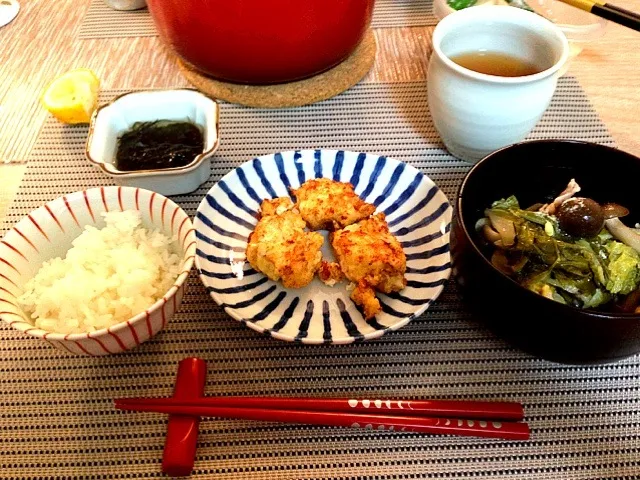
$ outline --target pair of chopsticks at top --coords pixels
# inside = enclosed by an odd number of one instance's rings
[[[519,422],[524,418],[523,406],[513,402],[492,402],[425,400],[375,400],[254,397],[203,397],[195,400],[184,400],[173,398],[124,398],[115,400],[115,407],[122,410],[171,414],[198,417],[205,416],[263,421],[361,428],[383,431],[401,431],[421,433],[458,435],[513,440],[527,440],[530,434],[528,424]]]
[[[603,2],[596,0],[559,0],[562,2],[572,6],[591,13],[611,21],[635,30],[640,32],[640,14]]]

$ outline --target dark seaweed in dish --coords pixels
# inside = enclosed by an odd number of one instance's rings
[[[151,122],[137,122],[127,131],[119,137],[116,156],[116,169],[123,171],[129,171],[150,170],[183,167],[193,162],[197,155],[203,153],[204,145],[203,135],[199,128],[193,123],[181,121],[158,120]]]

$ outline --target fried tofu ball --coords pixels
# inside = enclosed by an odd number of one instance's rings
[[[254,269],[263,273],[272,280],[276,281],[281,280],[283,285],[287,288],[300,288],[309,284],[320,266],[322,258],[321,249],[324,239],[319,233],[305,231],[306,224],[290,199],[286,197],[263,201],[261,205],[261,217],[254,230],[249,237],[246,254],[249,262]]]
[[[381,307],[374,294],[374,290],[386,293],[402,290],[407,285],[404,275],[406,268],[406,256],[398,240],[391,234],[385,220],[384,214],[380,213],[371,217],[332,233],[330,240],[342,271],[347,279],[357,284],[350,296],[355,303],[363,307],[367,319],[371,318],[380,311]]]
[[[307,181],[297,189],[292,189],[292,193],[297,197],[296,205],[311,230],[335,230],[350,225],[370,216],[375,210],[375,206],[364,202],[354,191],[354,187],[349,183],[339,182],[324,178],[320,178]]]

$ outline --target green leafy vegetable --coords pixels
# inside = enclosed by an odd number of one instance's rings
[[[447,0],[447,4],[452,8],[456,10],[460,10],[474,5],[477,3],[477,0]]]
[[[512,196],[495,202],[485,211],[486,225],[482,228],[491,228],[500,240],[491,241],[497,249],[492,256],[492,262],[498,269],[511,276],[524,286],[539,294],[556,301],[581,308],[594,308],[614,300],[617,295],[626,295],[640,286],[640,254],[631,248],[613,239],[605,228],[597,237],[576,239],[562,231],[555,216],[539,212],[521,209],[516,197]]]
[[[636,289],[640,280],[640,269],[639,271],[640,256],[636,251],[626,245],[616,241],[610,241],[604,246],[608,254],[608,262],[607,266],[609,274],[609,278],[606,284],[606,289],[613,293],[627,294]]]
[[[503,209],[507,210],[512,209],[519,209],[519,203],[516,197],[512,195],[510,197],[493,202],[490,209]]]

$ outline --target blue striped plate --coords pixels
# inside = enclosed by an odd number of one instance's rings
[[[231,316],[255,330],[283,340],[314,344],[323,343],[346,343],[380,337],[387,331],[400,328],[425,311],[441,292],[450,274],[449,235],[452,209],[445,196],[428,177],[409,165],[389,158],[362,153],[328,150],[307,150],[266,155],[248,162],[225,175],[208,193],[199,206],[194,223],[197,239],[197,252],[195,263],[201,279],[214,300]],[[400,292],[387,295],[379,294],[383,312],[367,322],[349,297],[345,282],[329,288],[317,279],[303,289],[287,289],[251,268],[245,257],[247,240],[256,223],[260,204],[263,199],[289,195],[289,188],[301,185],[306,179],[325,177],[353,184],[358,195],[385,213],[390,229],[403,245],[407,258],[407,287]],[[325,257],[333,258],[327,238],[323,250]]]

